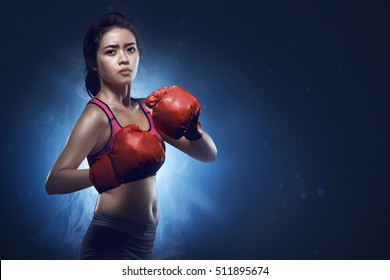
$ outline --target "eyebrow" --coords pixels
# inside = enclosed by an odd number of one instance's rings
[[[104,49],[109,48],[116,48],[116,49],[120,47],[118,44],[114,44],[116,45],[108,45],[104,47]],[[136,43],[134,42],[130,42],[132,43],[126,43],[124,46],[125,48],[129,46],[136,45]]]

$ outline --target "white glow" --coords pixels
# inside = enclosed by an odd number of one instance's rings
[[[167,144],[166,162],[157,174],[157,183],[160,212],[160,219],[155,246],[155,257],[160,259],[173,258],[179,258],[183,253],[185,242],[182,231],[191,214],[193,204],[210,212],[213,208],[211,202],[193,182],[192,165],[193,159]],[[62,103],[64,96],[59,93],[58,104],[47,108],[42,112],[43,116],[38,128],[42,130],[42,125],[47,128],[46,133],[43,137],[47,146],[48,162],[52,163],[59,154],[72,128],[79,117],[89,98],[83,87],[82,74],[82,67],[79,67],[78,72],[69,77],[57,77],[58,86],[64,91],[73,93],[73,99],[66,98]],[[52,207],[51,220],[47,230],[59,235],[63,245],[66,250],[70,249],[69,258],[78,258],[79,247],[84,234],[92,218],[98,195],[97,191],[93,187],[70,194],[56,197],[56,204]],[[132,86],[132,97],[145,97],[158,88],[171,84],[169,75],[174,75],[170,72],[160,69],[161,61],[149,67],[140,67],[136,81]],[[88,169],[89,167],[85,159],[78,169]]]

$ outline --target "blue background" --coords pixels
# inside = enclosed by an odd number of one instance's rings
[[[389,122],[390,9],[388,1],[150,1],[55,1],[45,4],[18,1],[8,2],[1,8],[0,25],[1,31],[0,62],[2,154],[1,173],[1,240],[0,259],[77,259],[80,242],[91,218],[97,192],[92,188],[72,194],[48,196],[43,187],[49,170],[63,147],[70,131],[88,100],[83,84],[82,40],[87,26],[103,13],[112,10],[120,11],[133,19],[140,32],[143,51],[138,76],[133,86],[134,96],[145,97],[154,89],[171,84],[178,84],[195,94],[202,104],[201,122],[214,139],[219,151],[217,162],[200,164],[168,146],[167,162],[157,176],[161,216],[154,256],[159,259],[390,259]]]

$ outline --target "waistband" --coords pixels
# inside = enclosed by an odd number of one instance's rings
[[[156,231],[158,223],[154,224],[142,224],[126,219],[107,215],[95,212],[92,220],[91,225],[99,226],[103,226],[112,228],[128,233],[139,234],[143,234],[152,233]]]

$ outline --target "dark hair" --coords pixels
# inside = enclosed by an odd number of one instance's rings
[[[105,33],[113,28],[117,27],[127,29],[132,32],[135,37],[137,45],[138,51],[141,51],[139,44],[139,37],[136,29],[131,20],[122,14],[117,12],[108,12],[96,20],[90,25],[85,34],[84,39],[83,50],[84,58],[86,66],[85,71],[85,86],[88,94],[92,97],[96,95],[99,91],[101,86],[100,81],[98,74],[96,70],[97,64],[97,52],[99,45],[101,39]]]

